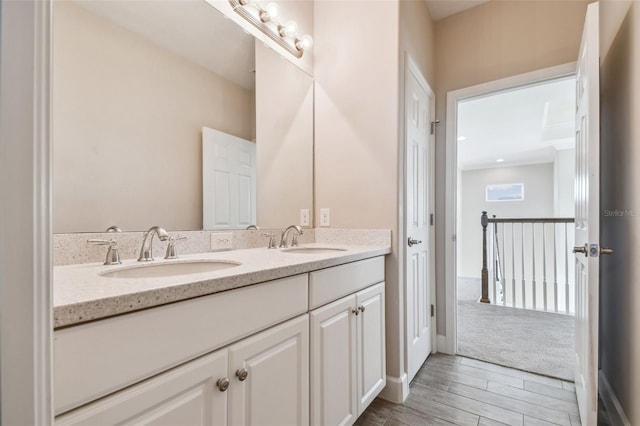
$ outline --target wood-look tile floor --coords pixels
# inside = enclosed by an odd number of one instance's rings
[[[404,404],[394,404],[377,398],[357,421],[355,425],[390,426],[449,425],[522,425],[527,426],[550,425],[580,425],[578,409],[573,383],[508,368],[464,357],[435,354],[430,356],[416,376],[410,387],[410,393]]]

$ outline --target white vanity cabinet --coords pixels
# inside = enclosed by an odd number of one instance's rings
[[[309,371],[308,316],[306,314],[200,358],[56,418],[56,425],[111,425],[115,424],[219,426],[234,425],[308,425],[308,375]]]
[[[342,290],[344,286],[335,286],[336,279],[349,279],[354,288],[367,288],[310,311],[311,360],[310,423],[315,426],[336,425],[351,425],[386,385],[384,286],[383,262],[381,258],[346,265],[311,274],[310,285],[334,287]],[[371,281],[379,283],[371,285]],[[312,299],[310,305],[314,304]]]
[[[54,407],[57,425],[111,425],[115,424],[170,425],[267,425],[288,426],[352,424],[385,386],[384,289],[384,257],[380,256],[266,282],[55,330],[54,335]]]
[[[309,401],[309,329],[308,314],[300,317],[246,339],[229,347],[229,360],[231,384],[229,388],[229,424],[234,426],[287,425],[308,425]]]
[[[223,381],[228,379],[228,350],[223,349],[157,376],[56,418],[55,422],[56,426],[133,424],[142,425],[206,425],[227,426],[227,392],[219,390],[219,385],[224,390]]]

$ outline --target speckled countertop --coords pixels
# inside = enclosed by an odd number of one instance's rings
[[[199,260],[217,260],[241,263],[239,266],[218,271],[154,278],[113,278],[99,275],[110,270],[139,266],[135,259],[124,260],[122,265],[106,266],[96,263],[54,267],[54,328],[63,327],[210,294],[325,268],[387,254],[391,251],[389,246],[358,246],[352,245],[315,243],[303,245],[309,247],[341,248],[345,250],[326,253],[288,253],[278,249],[260,248],[185,255],[174,261],[158,260],[146,264],[173,262],[187,262]]]

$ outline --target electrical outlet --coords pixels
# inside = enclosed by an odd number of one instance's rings
[[[320,226],[323,227],[329,227],[330,225],[330,209],[328,208],[322,208],[324,209],[320,209]]]
[[[310,217],[309,219],[310,213],[309,209],[301,209],[300,212],[300,226],[309,226],[310,222]]]
[[[228,250],[232,249],[233,237],[233,233],[211,233],[211,250],[217,251],[218,250]]]

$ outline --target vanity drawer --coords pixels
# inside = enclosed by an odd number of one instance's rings
[[[54,332],[54,406],[56,415],[103,396],[264,329],[308,311],[308,288],[307,273],[274,281],[233,290],[59,330]]]
[[[384,256],[373,258],[355,262],[310,273],[309,284],[309,308],[310,310],[336,300],[342,297],[356,292],[371,285],[384,281]]]

